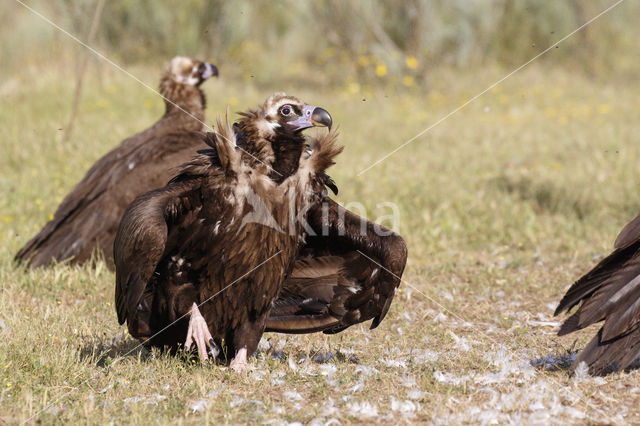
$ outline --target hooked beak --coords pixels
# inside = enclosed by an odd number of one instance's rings
[[[302,110],[302,115],[298,119],[288,122],[287,124],[294,126],[297,131],[314,126],[319,126],[328,127],[330,131],[332,124],[332,118],[328,111],[322,108],[308,105],[305,105]]]
[[[214,65],[207,62],[204,62],[199,65],[198,70],[200,75],[201,81],[203,81],[213,76],[217,76],[219,75],[218,68]]]

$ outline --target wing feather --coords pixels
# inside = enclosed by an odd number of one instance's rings
[[[615,240],[614,247],[618,249],[627,247],[638,242],[640,238],[640,213],[635,218],[624,227]]]
[[[616,241],[616,249],[570,287],[557,308],[555,314],[579,305],[578,309],[563,323],[558,334],[564,335],[602,321],[605,321],[597,334],[582,351],[574,363],[574,367],[583,361],[587,363],[592,374],[603,374],[613,369],[623,369],[628,367],[640,353],[640,239],[632,233],[640,231],[637,218],[625,228]]]
[[[633,258],[640,244],[624,247],[626,248],[617,249],[599,263],[591,270],[572,285],[563,297],[555,311],[554,315],[557,315],[563,311],[569,310],[582,301],[588,298],[596,292],[599,288],[612,283],[615,285],[616,278],[620,277],[628,269],[634,270],[639,265],[625,265]]]
[[[81,262],[89,258],[95,246],[103,250],[109,262],[113,240],[120,219],[126,207],[141,193],[165,185],[171,175],[171,170],[166,164],[177,166],[191,158],[198,147],[205,147],[202,134],[198,132],[171,133],[159,136],[152,128],[126,140],[119,146],[97,161],[80,181],[64,199],[56,211],[52,220],[36,235],[16,254],[15,259],[22,262],[28,261],[31,266],[36,267],[49,264],[54,259],[59,261],[67,258],[74,257]],[[160,169],[157,164],[165,164]]]
[[[406,263],[407,251],[405,241],[396,234],[383,228],[384,232],[375,232],[376,225],[346,210],[330,199],[325,198],[325,211],[320,207],[312,209],[309,215],[309,223],[317,235],[308,237],[307,241],[294,265],[293,270],[285,281],[282,293],[275,303],[268,320],[266,330],[287,333],[307,333],[321,331],[330,334],[339,332],[352,325],[373,319],[371,328],[377,327],[388,311]],[[323,228],[329,232],[325,235],[320,235]]]
[[[115,300],[118,319],[121,325],[126,320],[130,326],[135,323],[137,311],[149,281],[164,253],[167,248],[168,226],[172,219],[180,215],[184,210],[192,207],[189,202],[197,188],[197,182],[193,181],[173,183],[164,188],[149,192],[137,198],[126,210],[119,227],[114,243],[114,257],[116,268],[116,281]]]
[[[637,358],[640,353],[640,328],[637,327],[630,332],[611,341],[603,341],[602,336],[602,328],[598,332],[580,353],[574,362],[573,366],[577,366],[580,362],[584,362],[588,365],[590,374],[601,375],[619,369],[624,369],[631,365]]]

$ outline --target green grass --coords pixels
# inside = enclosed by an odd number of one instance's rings
[[[161,100],[129,78],[105,66],[88,77],[74,136],[66,145],[60,142],[70,109],[73,87],[65,70],[29,68],[5,78],[0,86],[0,180],[3,196],[0,200],[0,422],[171,423],[307,422],[335,418],[344,423],[367,421],[374,411],[383,423],[419,421],[476,423],[496,419],[500,422],[637,422],[638,371],[596,379],[576,379],[564,371],[542,371],[528,366],[530,360],[551,354],[558,357],[584,345],[594,329],[565,338],[556,338],[551,311],[569,284],[608,252],[619,229],[640,210],[637,170],[640,101],[627,87],[595,83],[565,72],[532,68],[519,73],[361,176],[357,173],[501,77],[505,71],[489,68],[471,74],[433,71],[426,88],[396,92],[370,88],[360,93],[353,85],[331,91],[300,84],[264,88],[259,81],[235,79],[224,74],[222,80],[205,83],[209,101],[208,122],[229,103],[235,111],[258,105],[274,90],[284,90],[331,111],[346,149],[330,172],[340,187],[339,201],[364,203],[370,219],[390,212],[378,203],[395,202],[400,210],[400,233],[407,239],[410,255],[405,280],[386,320],[373,332],[365,324],[334,336],[314,335],[302,336],[264,335],[272,349],[251,360],[255,370],[243,378],[226,369],[140,349],[117,323],[113,302],[114,275],[99,264],[97,269],[62,266],[29,272],[13,265],[12,254],[44,224],[61,199],[95,160],[132,133],[150,125],[162,112]],[[297,360],[324,350],[350,355],[324,364]],[[158,70],[138,67],[131,71],[155,86]],[[281,362],[270,357],[273,349],[286,351],[292,361]]]

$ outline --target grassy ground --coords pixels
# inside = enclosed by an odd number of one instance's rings
[[[224,369],[140,349],[117,323],[113,304],[114,275],[99,264],[97,269],[63,266],[28,272],[12,264],[13,253],[45,223],[61,199],[96,159],[129,135],[151,124],[162,113],[161,101],[128,77],[106,68],[89,76],[73,141],[61,144],[62,130],[68,118],[73,86],[62,69],[27,69],[4,78],[0,86],[0,181],[3,195],[0,204],[0,423],[17,423],[22,421],[104,423],[298,422],[320,424],[335,418],[344,423],[376,420],[386,423],[419,422],[640,422],[636,405],[640,384],[638,371],[600,378],[570,377],[564,366],[571,351],[583,346],[595,329],[561,339],[555,336],[558,324],[551,314],[567,286],[609,250],[619,228],[640,210],[637,169],[640,123],[637,92],[627,87],[594,83],[568,73],[531,68],[511,78],[365,174],[357,173],[501,77],[502,71],[488,69],[460,76],[444,72],[431,75],[429,87],[401,93],[359,88],[353,84],[329,92],[299,85],[263,88],[257,82],[228,79],[222,63],[223,79],[204,84],[209,97],[209,121],[229,103],[235,111],[260,104],[270,92],[282,89],[329,110],[341,128],[345,151],[331,172],[341,188],[340,202],[363,202],[371,219],[389,212],[378,203],[395,202],[400,210],[400,232],[408,241],[410,256],[402,287],[386,320],[374,332],[361,325],[335,336],[290,336],[266,334],[262,351],[251,362],[255,370],[243,378]],[[133,73],[154,84],[160,70],[134,67]],[[308,359],[327,351],[342,355],[320,365]],[[557,370],[532,367],[530,361],[542,358]],[[284,362],[271,356],[280,350],[289,356]]]

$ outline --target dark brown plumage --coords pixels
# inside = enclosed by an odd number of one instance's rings
[[[346,210],[326,196],[322,202],[313,206],[308,215],[308,222],[315,235],[309,235],[295,263],[293,270],[284,283],[282,292],[276,301],[267,321],[266,331],[289,333],[307,333],[321,331],[329,334],[339,332],[350,326],[373,318],[371,329],[377,327],[387,313],[406,264],[407,248],[403,239],[395,233],[381,226],[368,221]]]
[[[208,358],[205,347],[213,343],[226,349],[225,353],[234,357],[231,366],[240,371],[247,369],[246,356],[255,352],[273,302],[281,291],[284,280],[293,267],[299,245],[305,234],[303,222],[292,219],[305,218],[308,207],[319,202],[325,183],[324,171],[341,151],[335,144],[336,132],[325,134],[308,144],[300,132],[302,128],[317,124],[330,125],[330,116],[324,110],[303,104],[295,98],[279,93],[269,98],[260,109],[244,114],[234,129],[219,120],[217,132],[210,135],[209,143],[214,149],[202,151],[165,187],[141,196],[127,208],[116,237],[114,248],[116,268],[116,307],[120,324],[126,321],[130,334],[150,345],[175,348],[184,343],[188,347],[194,340],[203,360]],[[237,137],[242,138],[242,150],[238,146]]]
[[[589,373],[598,375],[619,369],[626,369],[640,354],[640,214],[634,220],[627,224],[617,238],[612,253],[600,262],[590,271],[573,284],[564,296],[556,310],[554,315],[567,311],[580,304],[576,312],[565,321],[558,334],[564,335],[583,328],[598,322],[604,321],[603,326],[584,349],[580,353],[574,363],[574,367],[584,361],[589,367]]]
[[[162,118],[149,128],[124,140],[121,144],[97,161],[83,178],[63,200],[51,221],[16,254],[16,261],[25,262],[33,268],[68,259],[75,263],[82,263],[90,259],[94,250],[98,249],[103,252],[109,266],[113,268],[113,243],[119,221],[125,209],[138,195],[165,185],[172,176],[172,167],[177,167],[190,159],[197,148],[206,148],[201,131],[205,117],[205,97],[199,86],[205,79],[218,74],[217,69],[211,64],[183,57],[176,57],[162,78],[159,91],[165,97],[166,111]]]

